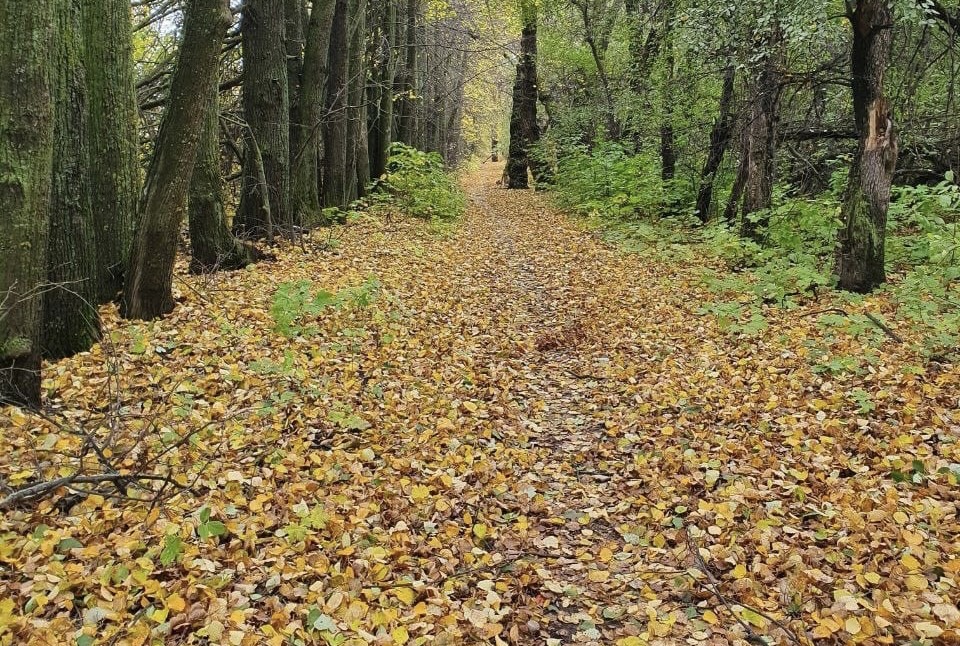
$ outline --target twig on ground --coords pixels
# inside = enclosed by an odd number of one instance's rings
[[[898,335],[895,331],[870,312],[865,312],[864,316],[869,320],[889,337],[897,343],[904,343],[903,338]],[[824,309],[811,312],[802,315],[802,318],[810,317],[829,313],[833,313],[848,317],[853,316],[848,312],[842,308],[834,307]]]

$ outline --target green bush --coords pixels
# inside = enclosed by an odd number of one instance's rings
[[[371,206],[374,211],[397,211],[420,219],[446,221],[461,217],[466,207],[466,198],[453,176],[447,172],[439,155],[435,153],[426,153],[400,143],[393,143],[386,174],[376,182],[375,189],[370,198]]]
[[[561,206],[577,213],[607,220],[660,219],[666,211],[674,214],[676,205],[693,203],[690,187],[678,179],[665,185],[660,176],[659,159],[650,154],[630,155],[620,144],[604,143],[591,150],[580,144],[569,143],[562,146],[564,154],[559,157],[553,179],[555,196]]]

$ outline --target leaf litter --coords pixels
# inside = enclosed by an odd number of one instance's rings
[[[816,317],[770,309],[767,328],[754,335],[730,335],[697,311],[708,298],[699,266],[620,252],[550,207],[542,196],[494,187],[498,169],[491,166],[465,181],[472,205],[460,226],[441,235],[419,221],[365,219],[280,251],[276,262],[206,279],[179,274],[176,312],[161,322],[127,324],[106,310],[107,339],[90,352],[46,367],[47,411],[42,417],[14,409],[1,413],[3,493],[103,466],[88,448],[98,442],[120,474],[156,473],[170,481],[115,480],[113,489],[67,486],[35,504],[12,506],[0,519],[0,644],[557,644],[948,643],[960,639],[960,448],[960,370],[923,362],[902,345],[824,333]],[[837,357],[872,357],[861,370],[820,370],[817,340]],[[890,305],[877,296],[863,306],[882,313]]]

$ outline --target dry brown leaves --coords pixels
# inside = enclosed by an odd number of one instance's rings
[[[0,644],[595,644],[858,643],[956,642],[960,631],[959,392],[957,367],[918,371],[905,346],[887,345],[869,371],[827,377],[811,371],[809,342],[823,333],[813,318],[770,312],[771,328],[751,339],[731,337],[696,312],[703,299],[697,268],[659,262],[606,247],[532,194],[495,188],[499,169],[491,167],[467,181],[473,205],[462,226],[445,238],[416,223],[361,223],[338,230],[339,245],[285,249],[275,263],[205,281],[181,276],[177,311],[163,322],[128,325],[108,312],[109,344],[46,369],[52,411],[112,443],[123,470],[143,468],[146,457],[209,424],[161,462],[190,491],[154,507],[100,494],[61,504],[67,490],[33,508],[8,510],[0,522]],[[83,438],[16,410],[0,414],[5,447],[1,471],[8,487],[63,475]],[[270,308],[278,284],[303,279],[332,292],[360,284],[377,277],[381,292],[368,308],[324,309],[292,340],[274,332]],[[859,388],[876,406],[866,413],[849,396]]]

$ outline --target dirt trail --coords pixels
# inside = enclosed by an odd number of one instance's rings
[[[465,181],[471,205],[463,221],[443,236],[419,222],[364,220],[280,251],[276,262],[206,280],[181,275],[182,296],[174,315],[160,323],[123,325],[108,311],[109,344],[46,369],[52,408],[116,443],[124,468],[142,468],[152,449],[191,491],[153,508],[97,496],[0,519],[0,643],[52,643],[79,630],[117,644],[165,643],[268,644],[648,644],[809,643],[810,638],[885,644],[955,634],[960,545],[957,485],[950,482],[949,465],[960,463],[957,370],[917,375],[893,346],[861,373],[817,375],[808,340],[826,334],[813,319],[769,312],[770,329],[752,338],[730,336],[697,311],[708,300],[697,265],[619,252],[547,205],[545,196],[498,187],[499,167],[488,165]],[[82,437],[54,433],[39,420],[0,418],[10,443],[2,473],[25,478],[22,465],[80,450]],[[369,303],[295,316],[287,337],[274,330],[277,287],[298,280],[309,290],[370,289]],[[225,526],[223,536],[200,537],[200,507]],[[889,474],[921,461],[926,473],[911,484],[894,481]],[[207,429],[171,453],[163,448],[196,427]],[[119,408],[103,423],[105,391]],[[865,411],[854,390],[869,391],[874,408]],[[175,533],[182,547],[161,554]],[[68,538],[84,547],[61,550]]]

